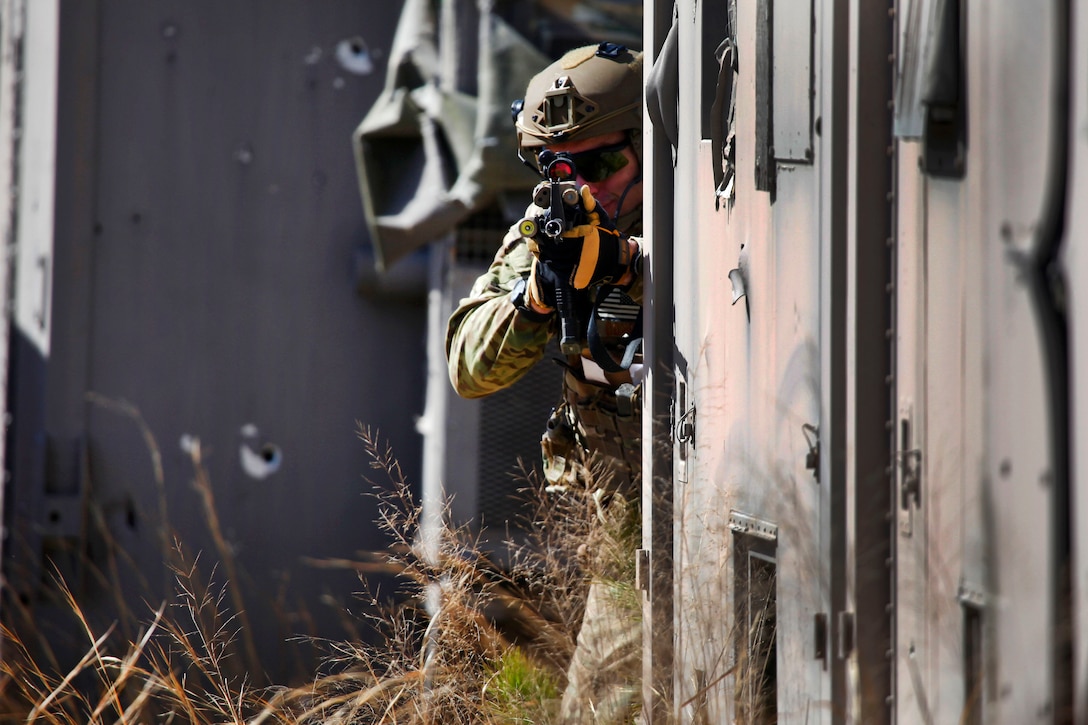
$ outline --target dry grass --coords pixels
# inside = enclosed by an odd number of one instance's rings
[[[255,655],[230,547],[216,535],[215,500],[197,445],[191,449],[195,479],[217,546],[218,563],[206,573],[180,542],[172,541],[169,563],[174,576],[174,589],[143,615],[119,610],[114,622],[102,628],[92,623],[59,573],[55,585],[78,625],[86,653],[71,667],[61,668],[30,614],[9,606],[0,673],[0,722],[38,722],[58,725],[161,722],[202,724],[315,723],[546,723],[554,720],[592,576],[633,581],[632,537],[637,541],[637,514],[621,504],[607,506],[584,492],[547,492],[534,473],[525,472],[529,539],[502,549],[502,563],[494,561],[467,528],[423,527],[422,511],[392,452],[371,428],[360,427],[358,434],[371,460],[373,493],[379,499],[379,523],[394,541],[389,550],[348,561],[312,561],[313,566],[357,569],[363,583],[364,621],[348,624],[376,628],[384,636],[377,646],[355,637],[317,643],[326,654],[325,663],[307,684],[294,687],[260,687],[251,675]],[[403,588],[391,602],[365,589],[367,572],[396,573]],[[158,449],[145,425],[140,427],[154,458]],[[134,409],[113,406],[140,424],[142,420]],[[638,616],[638,600],[631,589],[632,614]]]

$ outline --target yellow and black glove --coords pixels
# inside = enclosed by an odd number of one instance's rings
[[[631,264],[631,254],[627,239],[610,225],[603,224],[597,203],[588,186],[583,185],[580,190],[582,205],[586,218],[583,223],[566,230],[558,239],[551,239],[540,234],[529,242],[530,249],[536,257],[534,277],[543,283],[554,277],[565,278],[574,289],[581,290],[595,285],[615,283],[629,271]],[[540,289],[541,294],[546,294],[546,290]],[[541,265],[548,269],[540,270]]]

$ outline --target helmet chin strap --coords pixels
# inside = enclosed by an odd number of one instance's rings
[[[608,217],[612,223],[619,230],[619,221],[622,215],[623,207],[626,197],[636,184],[641,183],[642,177],[641,167],[638,174],[631,180],[622,193],[617,204],[615,214]],[[625,230],[620,229],[621,232]]]

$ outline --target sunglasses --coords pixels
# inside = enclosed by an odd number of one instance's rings
[[[629,164],[630,159],[623,151],[631,145],[629,139],[618,143],[568,154],[575,166],[579,175],[588,182],[598,183],[608,178]]]

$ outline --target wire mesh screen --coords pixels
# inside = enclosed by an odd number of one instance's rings
[[[477,510],[479,528],[490,530],[494,535],[486,538],[501,538],[506,531],[524,530],[526,515],[530,513],[523,490],[528,484],[524,471],[540,470],[541,456],[540,439],[551,411],[562,398],[562,368],[550,361],[561,356],[554,340],[548,347],[543,360],[535,366],[517,383],[482,399],[478,431]],[[482,273],[491,261],[507,230],[521,212],[523,206],[497,203],[475,213],[458,228],[456,234],[456,264],[462,267],[478,267]]]
[[[544,359],[513,386],[483,399],[479,434],[479,478],[478,505],[481,526],[492,530],[523,529],[525,511],[524,498],[519,492],[527,484],[518,462],[520,457],[528,470],[540,470],[541,453],[540,439],[552,408],[560,401],[562,394],[561,368],[551,361],[560,355],[554,340],[549,346]]]

